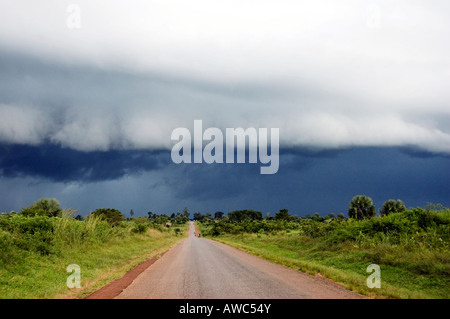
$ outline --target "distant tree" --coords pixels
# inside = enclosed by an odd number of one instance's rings
[[[156,215],[157,214],[153,214],[153,212],[148,212],[147,215],[148,213],[148,218],[151,219],[155,219]]]
[[[155,223],[163,225],[167,223],[169,220],[170,219],[168,215],[167,214],[163,214],[159,215],[155,214],[154,215],[153,219]]]
[[[134,216],[134,212],[132,208],[130,211],[130,217],[132,218]]]
[[[54,198],[41,198],[26,208],[22,209],[21,213],[25,216],[32,216],[41,215],[51,217],[60,217],[63,211],[60,206],[60,204],[58,200]]]
[[[386,216],[390,214],[391,213],[396,213],[406,211],[406,207],[404,203],[399,199],[396,201],[392,199],[387,200],[389,201],[384,202],[382,207],[380,211],[381,216]]]
[[[427,211],[434,211],[438,210],[441,211],[447,210],[450,208],[446,207],[440,203],[435,204],[433,203],[427,203],[424,208]]]
[[[224,215],[224,213],[220,211],[216,211],[218,212],[215,212],[214,217],[214,219],[222,219]]]
[[[110,208],[99,208],[90,214],[90,216],[95,216],[103,219],[113,226],[117,226],[119,222],[125,220],[125,217],[119,210]]]
[[[289,221],[290,220],[290,216],[288,210],[289,209],[281,209],[280,211],[276,213],[275,218],[277,220],[285,220]]]
[[[322,215],[321,217],[317,211],[316,213],[312,214],[310,214],[303,217],[306,219],[308,219],[321,222],[325,220],[325,219]]]
[[[355,195],[349,205],[349,209],[348,213],[349,217],[357,220],[368,219],[373,218],[376,214],[376,208],[373,204],[373,200],[369,197],[364,195]]]
[[[183,224],[189,221],[189,212],[184,211],[182,215],[180,212],[174,213],[172,213],[170,217],[170,221],[175,224]]]
[[[312,218],[314,220],[319,221],[321,222],[325,220],[326,219],[317,212],[315,213],[314,214]]]
[[[240,222],[256,220],[261,220],[262,218],[262,213],[258,211],[250,210],[239,210],[237,211],[233,211],[228,213],[228,217],[230,221],[236,222]]]
[[[203,215],[199,212],[195,212],[193,216],[194,216],[194,220],[198,221],[202,221],[203,219]]]
[[[188,221],[190,215],[189,211],[187,207],[186,206],[183,210],[183,214]]]
[[[345,220],[346,218],[344,214],[343,213],[339,213],[337,216],[337,218],[341,220]]]

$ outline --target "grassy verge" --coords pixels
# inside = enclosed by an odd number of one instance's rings
[[[320,237],[314,238],[305,235],[298,231],[281,231],[268,234],[242,233],[238,234],[228,234],[224,233],[210,238],[266,259],[313,275],[319,274],[343,285],[348,289],[373,298],[450,298],[450,279],[448,275],[450,258],[447,250],[429,249],[419,246],[395,245],[388,243],[377,243],[345,241],[338,243],[330,243]],[[367,287],[367,277],[371,274],[366,272],[367,266],[371,264],[378,264],[381,269],[381,289]],[[198,225],[204,234],[211,233],[208,225]]]
[[[145,260],[161,253],[181,241],[185,236],[187,225],[178,226],[168,229],[161,227],[157,229],[149,227],[142,228],[132,221],[122,222],[118,227],[111,227],[107,222],[94,219],[87,221],[60,218],[11,216],[5,214],[0,220],[0,298],[16,299],[35,298],[83,298],[115,279],[120,277],[128,271]],[[65,283],[70,273],[65,272],[69,264],[77,264],[81,271],[81,288],[75,288],[69,289]]]

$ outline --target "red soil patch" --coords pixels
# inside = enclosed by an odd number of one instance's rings
[[[111,299],[115,297],[120,294],[123,290],[131,284],[135,278],[151,265],[157,260],[164,255],[165,252],[162,253],[149,259],[145,261],[129,271],[122,277],[115,280],[91,294],[85,299]]]

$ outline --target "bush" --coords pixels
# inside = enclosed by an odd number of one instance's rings
[[[43,255],[47,255],[53,252],[53,238],[54,224],[52,218],[41,216],[27,217],[20,214],[2,214],[0,217],[0,228],[11,234],[8,238],[8,243],[24,250],[37,252]]]
[[[443,241],[448,242],[450,238],[450,211],[445,212],[425,211],[420,208],[414,209],[394,214],[390,214],[368,220],[357,221],[352,219],[333,225],[335,226],[326,236],[326,241],[337,242],[342,242],[348,240],[359,240],[363,234],[366,238],[377,238],[384,241],[388,240],[392,243],[398,243],[402,241],[414,240],[417,244],[417,240],[424,240],[431,241],[430,235],[434,233],[437,241],[439,237]]]
[[[327,231],[327,224],[318,221],[312,220],[306,220],[304,221],[303,221],[300,229],[302,234],[315,238],[320,237],[325,235]]]
[[[7,231],[0,229],[0,270],[9,267],[14,267],[17,261],[23,258],[24,252],[25,251],[17,249],[17,241],[14,235]]]
[[[105,220],[112,226],[117,226],[120,222],[125,220],[125,216],[118,210],[117,209],[105,208],[99,208],[101,209],[97,209],[88,216],[94,216]]]
[[[132,230],[135,233],[144,233],[148,230],[148,226],[143,223],[140,223],[136,224]]]
[[[367,219],[342,218],[342,214],[336,218],[322,218],[317,214],[301,218],[293,218],[289,221],[271,218],[259,219],[245,219],[239,222],[226,219],[212,222],[204,221],[201,226],[204,236],[218,236],[226,234],[238,235],[244,233],[251,233],[259,235],[265,234],[269,235],[279,232],[288,233],[296,229],[305,241],[308,237],[312,239],[322,241],[325,245],[349,242],[351,245],[375,247],[380,244],[388,246],[392,245],[399,246],[407,251],[422,248],[434,251],[448,252],[450,239],[450,209],[440,207],[440,210],[425,210],[421,208],[416,208]]]
[[[61,216],[62,212],[59,201],[54,198],[41,198],[35,202],[30,206],[26,208],[22,209],[21,214],[28,217],[39,216],[43,216],[52,217]]]
[[[104,242],[110,239],[114,232],[110,224],[95,217],[91,218],[87,221],[81,221],[69,218],[52,217],[44,216],[25,216],[21,214],[10,213],[10,214],[0,214],[0,230],[3,234],[3,238],[9,247],[14,250],[18,250],[36,252],[42,255],[47,255],[61,252],[67,246],[83,245],[94,242]],[[0,254],[3,258],[3,252],[0,250]],[[114,234],[119,234],[118,230]]]
[[[36,216],[34,217],[28,217],[16,218],[16,222],[15,229],[21,233],[24,233],[32,235],[39,233],[52,233],[54,228],[54,224],[50,218],[43,216]]]
[[[241,222],[255,220],[261,220],[262,218],[262,213],[258,211],[250,210],[240,210],[236,211],[233,211],[227,214],[230,221],[237,222]]]
[[[390,214],[391,213],[397,213],[401,212],[406,211],[406,207],[404,203],[400,199],[396,201],[392,199],[389,200],[383,203],[383,205],[380,211],[381,216],[386,216]]]

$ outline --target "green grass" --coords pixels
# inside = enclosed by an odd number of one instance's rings
[[[223,232],[216,236],[208,236],[212,231],[213,225],[206,224],[198,224],[203,234],[213,239],[277,263],[314,275],[319,274],[343,285],[347,288],[364,295],[375,298],[450,298],[450,256],[447,243],[433,240],[422,237],[422,241],[412,241],[410,236],[408,240],[390,239],[379,240],[379,234],[356,240],[345,240],[334,242],[327,240],[332,234],[328,238],[326,232],[321,235],[315,236],[306,235],[301,228],[295,230],[253,233],[242,232],[237,234],[232,234]],[[367,278],[370,274],[365,271],[369,264],[378,264],[381,269],[381,288],[368,288],[366,282]]]
[[[112,227],[105,222],[100,220],[80,221],[64,218],[8,216],[6,214],[0,217],[0,298],[15,299],[40,298],[83,298],[115,279],[123,276],[126,272],[145,260],[161,253],[182,240],[187,229],[187,225],[176,226],[169,229],[138,228],[133,221],[123,222],[120,227]],[[66,284],[67,277],[71,274],[66,272],[66,267],[71,264],[76,264],[80,266],[81,272],[81,288],[75,288],[69,289]],[[43,231],[44,225],[52,225],[51,230]],[[182,231],[174,231],[176,227]]]

